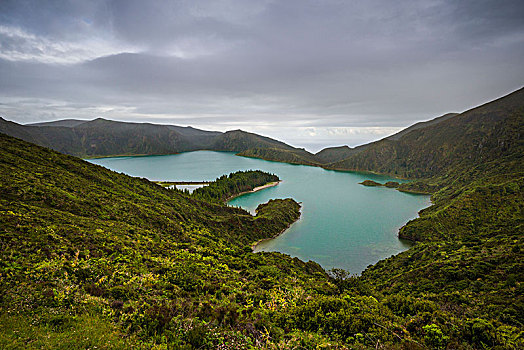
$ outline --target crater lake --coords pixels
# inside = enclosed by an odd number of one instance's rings
[[[386,187],[368,187],[358,184],[364,180],[369,179],[382,183],[391,180],[403,182],[390,177],[364,173],[332,171],[316,167],[266,161],[260,159],[240,157],[230,152],[195,151],[172,155],[154,156],[138,156],[89,159],[88,161],[128,175],[146,178],[153,181],[211,181],[222,175],[241,170],[260,170],[276,174],[282,181],[279,185],[256,192],[242,195],[229,201],[229,205],[241,207],[253,213],[258,205],[274,198],[292,198],[302,203],[302,217],[283,234],[274,239],[264,241],[255,246],[255,251],[276,251],[300,258],[305,261],[313,260],[321,264],[325,269],[342,268],[353,274],[358,274],[371,264],[407,249],[411,243],[399,239],[397,235],[399,228],[412,219],[418,216],[418,211],[430,205],[430,196],[404,193]]]

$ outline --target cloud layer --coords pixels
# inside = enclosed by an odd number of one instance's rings
[[[357,144],[375,139],[401,127],[451,111],[461,111],[522,87],[524,78],[521,60],[524,54],[524,2],[516,0],[480,1],[329,1],[300,0],[247,2],[240,0],[178,1],[4,1],[0,6],[0,113],[12,120],[26,122],[65,118],[87,118],[102,117],[123,120],[181,124],[219,130],[239,128],[280,138],[299,146],[318,148],[320,144]]]

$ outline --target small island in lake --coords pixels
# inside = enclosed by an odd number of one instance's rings
[[[390,188],[397,188],[399,187],[399,183],[394,181],[389,181],[384,184],[382,184],[372,180],[364,180],[363,182],[359,183],[365,186],[376,187],[382,186]]]
[[[211,182],[208,186],[196,189],[193,193],[193,196],[199,199],[217,203],[223,203],[233,198],[245,193],[254,192],[269,187],[275,186],[280,182],[280,178],[276,175],[258,170],[251,170],[249,171],[238,171],[228,175],[224,175]]]
[[[381,186],[383,185],[379,183],[372,180],[365,180],[362,182],[358,184],[361,184],[365,186]]]

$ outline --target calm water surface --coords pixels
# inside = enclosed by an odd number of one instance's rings
[[[176,181],[200,181],[213,180],[222,175],[239,170],[258,169],[276,174],[284,181],[280,185],[235,198],[229,202],[230,205],[239,206],[253,213],[258,204],[266,202],[270,199],[291,197],[302,204],[302,216],[287,232],[275,239],[263,242],[257,246],[256,251],[276,251],[298,257],[304,261],[315,260],[327,269],[334,267],[343,268],[353,273],[360,273],[369,265],[407,249],[409,244],[397,238],[398,229],[411,219],[415,218],[419,210],[430,205],[429,196],[402,193],[392,189],[361,186],[357,183],[367,179],[383,182],[394,179],[389,177],[367,174],[331,171],[315,167],[288,164],[235,156],[234,153],[224,152],[197,151],[165,156],[123,157],[93,159],[88,161],[128,175],[143,177],[153,180]]]

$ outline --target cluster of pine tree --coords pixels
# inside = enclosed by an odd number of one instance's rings
[[[212,202],[225,202],[230,198],[244,192],[248,192],[251,191],[257,187],[265,185],[269,183],[280,181],[279,176],[258,170],[252,170],[248,171],[240,171],[221,176],[213,182],[206,186],[196,189],[193,193],[193,197]]]

